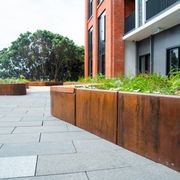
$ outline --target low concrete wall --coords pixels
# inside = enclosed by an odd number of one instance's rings
[[[133,93],[129,93],[110,91],[82,89],[67,88],[62,87],[51,88],[51,100],[52,114],[57,117],[97,135],[121,146],[129,150],[172,168],[180,172],[180,96],[168,96]]]
[[[26,95],[26,84],[24,83],[20,83],[22,84],[0,84],[0,95]]]

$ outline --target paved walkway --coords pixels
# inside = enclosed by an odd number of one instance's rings
[[[57,119],[50,115],[50,105],[49,88],[43,87],[39,88],[31,88],[27,96],[0,96],[0,179],[4,179],[37,180],[180,180],[180,173],[130,152],[120,147],[106,141],[78,128]]]

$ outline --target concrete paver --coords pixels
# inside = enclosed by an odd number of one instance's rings
[[[142,157],[134,153],[128,151],[118,146],[104,140],[94,135],[74,126],[60,120],[50,115],[50,98],[49,87],[30,87],[26,96],[0,96],[0,179],[10,178],[12,180],[95,180],[150,180],[175,180],[180,179],[180,173]]]
[[[68,130],[66,125],[62,126],[50,126],[52,127],[47,126],[31,127],[18,127],[14,130],[13,134],[24,133],[31,133],[46,132],[61,132],[66,131]]]
[[[37,133],[33,134],[12,134],[4,135],[0,135],[0,143],[4,144],[9,143],[26,143],[33,142],[37,142],[39,141],[40,133]]]
[[[87,132],[78,131],[76,132],[70,132],[54,133],[42,133],[41,138],[41,142],[59,142],[69,140],[78,140],[87,139],[85,140],[90,139],[88,140],[93,139],[98,139],[100,138],[96,136]]]
[[[36,155],[41,155],[58,154],[62,154],[75,153],[76,151],[73,145],[72,141],[65,141],[67,142],[55,143],[31,143],[13,144],[7,144],[3,145],[3,146],[0,152],[0,157],[6,157],[19,156]]]
[[[14,129],[16,127],[7,127],[1,128],[0,126],[0,134],[11,134],[11,133]]]
[[[120,150],[124,150],[123,148],[105,140],[99,139],[101,140],[73,140],[73,142],[76,148],[77,152],[94,152],[94,153],[98,152],[113,151]]]
[[[12,157],[0,158],[0,178],[7,178],[18,177],[29,176],[33,176],[35,173],[36,161],[37,157],[35,156],[27,156],[23,157],[24,156],[20,157]]]
[[[8,121],[0,121],[0,127],[13,127],[11,126],[17,127],[17,126],[21,127],[26,126],[24,127],[29,126],[41,126],[42,125],[42,121],[34,121],[24,122],[20,121],[16,122],[12,121],[14,122]]]
[[[148,180],[179,180],[179,173],[172,170],[164,166],[156,164],[147,165],[142,167],[121,168],[106,170],[97,171],[87,172],[88,178],[91,180],[100,180],[98,179],[107,180]]]
[[[76,173],[70,174],[54,175],[49,175],[45,176],[31,177],[23,178],[19,179],[18,177],[18,179],[14,178],[13,179],[14,180],[88,180],[88,179],[85,172],[83,173]],[[12,180],[12,179],[8,179],[8,180]]]
[[[57,155],[39,156],[37,170],[37,175],[53,174],[68,173],[72,173],[79,172],[96,170],[107,169],[122,167],[127,167],[129,166],[128,162],[125,162],[124,159],[121,159],[121,155],[119,158],[119,153],[114,152],[116,153],[80,153],[64,155]],[[51,165],[53,164],[54,166]]]

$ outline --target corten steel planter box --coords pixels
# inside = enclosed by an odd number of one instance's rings
[[[52,114],[57,117],[73,124],[75,124],[79,127],[117,144],[129,150],[179,171],[180,171],[180,97],[178,96],[155,95],[151,94],[133,93],[98,90],[84,89],[65,88],[61,87],[51,88]]]
[[[123,147],[155,161],[168,166],[176,170],[180,171],[180,97],[176,96],[146,95],[148,94],[123,93],[119,93],[118,100],[118,144]]]
[[[62,85],[63,83],[62,82],[50,81],[31,81],[27,83],[29,87],[30,86],[53,86]]]
[[[0,95],[26,95],[26,83],[18,83],[16,84],[0,84]]]
[[[76,89],[76,124],[77,126],[97,135],[110,141],[116,143],[116,139],[117,119],[117,92],[111,91],[96,90],[82,89]]]
[[[74,125],[75,125],[75,91],[73,87],[66,87],[60,86],[62,87],[51,87],[50,91],[51,95],[51,111],[52,115],[58,118]]]

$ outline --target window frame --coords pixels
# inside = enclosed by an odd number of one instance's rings
[[[166,75],[169,75],[171,69],[170,62],[170,53],[169,52],[174,49],[178,49],[178,57],[179,61],[178,65],[178,69],[180,69],[180,45],[178,46],[174,46],[166,49]]]

